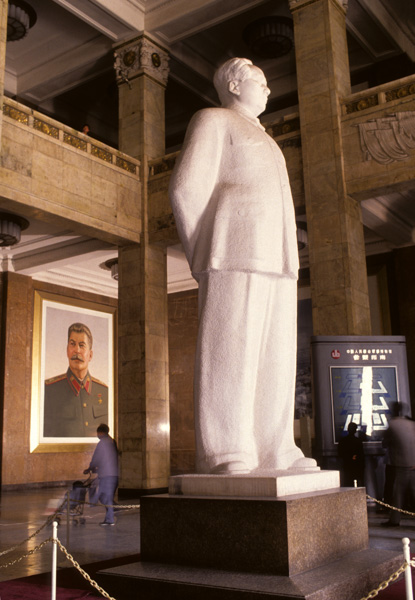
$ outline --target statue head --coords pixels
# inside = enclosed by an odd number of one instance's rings
[[[214,76],[214,84],[223,107],[229,107],[237,103],[256,116],[262,113],[265,108],[268,96],[270,92],[263,71],[253,64],[251,60],[242,58],[232,58],[219,67]]]

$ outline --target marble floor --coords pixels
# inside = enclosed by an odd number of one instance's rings
[[[52,536],[52,529],[50,525],[44,528],[29,541],[19,546],[11,552],[3,552],[21,543],[43,526],[53,506],[62,500],[65,490],[58,488],[50,488],[15,492],[3,492],[0,498],[0,581],[4,581],[51,571],[52,544],[48,543],[44,547],[14,564],[10,564]],[[104,507],[85,507],[82,516],[85,520],[84,525],[71,523],[67,528],[65,514],[57,531],[59,540],[81,565],[138,554],[140,550],[140,521],[139,500],[121,501],[121,504],[135,507],[127,510],[117,511],[116,526],[104,528],[99,525],[104,515]],[[402,548],[402,538],[407,537],[411,540],[411,553],[415,555],[415,518],[410,517],[402,519],[400,528],[385,528],[380,524],[387,519],[385,513],[378,512],[374,506],[368,506],[370,547],[400,552]],[[64,568],[72,566],[62,552],[58,550],[58,568]]]
[[[64,498],[65,488],[48,488],[15,492],[3,492],[0,498],[0,581],[8,580],[51,571],[52,551],[52,544],[48,543],[39,550],[10,566],[10,564],[52,536],[52,526],[43,527],[39,533],[11,552],[4,554],[4,551],[16,546],[31,536],[41,528],[56,507]],[[105,510],[102,506],[85,506],[81,517],[85,520],[84,524],[76,524],[71,521],[67,528],[66,514],[62,515],[58,531],[58,539],[80,565],[122,557],[139,553],[140,545],[140,529],[139,500],[127,500],[119,504],[136,507],[128,510],[121,510],[116,513],[116,525],[112,527],[102,527],[98,524],[103,521]],[[58,567],[63,568],[72,566],[61,550],[57,550]]]

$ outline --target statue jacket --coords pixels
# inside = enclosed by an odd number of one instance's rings
[[[298,256],[294,208],[284,156],[275,141],[269,136],[256,118],[244,113],[243,109],[225,108],[209,108],[196,113],[189,124],[182,150],[176,162],[170,182],[170,198],[177,227],[193,276],[197,281],[199,273],[215,270],[224,270],[266,273],[296,279],[298,272]]]

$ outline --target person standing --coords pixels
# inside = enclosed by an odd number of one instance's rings
[[[354,481],[356,481],[359,487],[364,485],[364,460],[365,460],[362,440],[356,436],[358,425],[351,421],[348,426],[348,435],[339,440],[338,451],[339,456],[342,460],[343,471],[342,476],[342,486],[349,487],[354,487]]]
[[[99,524],[102,526],[114,526],[114,497],[118,484],[118,449],[115,441],[109,434],[109,427],[105,424],[100,424],[97,429],[97,436],[100,440],[96,447],[89,466],[83,473],[88,474],[91,472],[98,473],[98,488],[96,493],[91,501],[94,502],[97,500],[105,505],[106,511],[105,520]]]
[[[404,509],[408,502],[411,508],[415,507],[415,421],[408,417],[401,416],[404,408],[400,403],[396,402],[392,409],[393,417],[390,419],[388,428],[384,435],[383,446],[387,448],[389,473],[391,502],[392,506],[400,509]],[[391,510],[388,521],[381,524],[384,526],[399,526],[402,515],[401,511]]]

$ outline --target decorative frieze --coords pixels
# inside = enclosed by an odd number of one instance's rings
[[[150,168],[150,176],[155,176],[173,170],[178,153],[176,153],[170,156],[164,157],[156,162],[151,163]]]
[[[117,155],[115,165],[135,175],[137,166],[133,163],[132,163],[122,158],[118,156]]]
[[[91,144],[91,154],[107,162],[112,163],[112,153],[104,149]]]
[[[59,130],[58,128],[51,125],[40,119],[36,118],[34,118],[33,123],[33,128],[52,137],[56,139],[59,139]]]
[[[401,99],[415,94],[415,82],[413,82],[384,91],[380,91],[376,94],[371,93],[366,96],[359,96],[359,98],[355,100],[347,101],[343,104],[343,112],[346,114],[350,114],[368,109],[381,104]]]
[[[29,121],[29,116],[28,114],[13,107],[5,103],[3,105],[3,113],[7,116],[21,123],[28,125]]]
[[[166,85],[169,71],[168,66],[169,57],[166,51],[159,46],[151,39],[143,35],[139,38],[128,44],[118,49],[114,52],[116,76],[118,84],[128,83],[133,79],[144,73],[152,77],[164,85]]]
[[[164,229],[169,229],[176,226],[175,220],[172,212],[158,217],[149,219],[149,231],[153,232],[157,232]]]
[[[407,85],[396,88],[389,91],[385,93],[385,98],[387,102],[403,98],[407,96],[414,95],[415,93],[415,82]]]
[[[82,139],[78,137],[65,132],[64,131],[63,140],[64,142],[76,148],[86,152],[87,150],[87,142]]]
[[[298,135],[298,136],[287,138],[283,140],[278,140],[278,144],[281,149],[288,148],[286,147],[300,148],[301,146],[301,136]]]
[[[291,119],[282,121],[284,122],[273,124],[270,128],[272,137],[277,137],[300,130],[300,123],[299,116]]]
[[[393,162],[409,159],[412,156],[408,153],[415,148],[415,111],[404,111],[388,115],[388,116],[370,120],[363,123],[359,123],[360,143],[366,161],[372,159],[381,164],[389,164]]]
[[[347,103],[345,106],[345,110],[346,114],[352,114],[350,113],[361,111],[379,105],[378,95],[371,95],[364,98],[362,98],[353,102]]]

